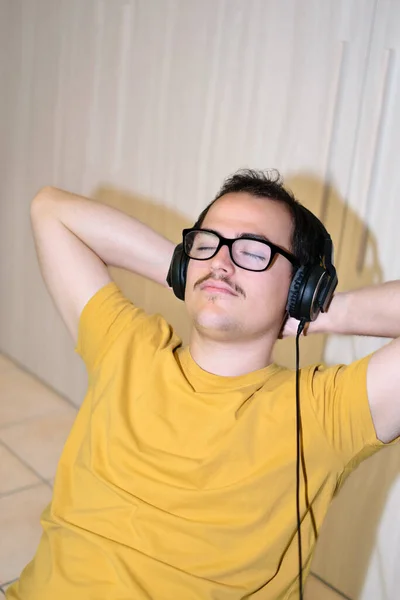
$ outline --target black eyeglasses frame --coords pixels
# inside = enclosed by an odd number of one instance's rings
[[[188,228],[182,230],[183,250],[188,259],[195,260],[204,261],[212,259],[225,244],[228,247],[231,260],[238,267],[242,269],[254,272],[262,272],[267,270],[273,262],[276,255],[279,254],[288,260],[294,267],[298,268],[301,266],[299,262],[293,254],[269,241],[265,240],[261,237],[255,234],[254,236],[244,235],[237,238],[226,238],[213,229],[194,228]],[[270,260],[265,268],[261,269],[250,269],[237,264],[233,256],[232,251],[233,244],[238,240],[243,240],[248,240],[257,241],[266,245],[270,248],[271,252]],[[213,234],[219,239],[219,243],[214,252],[210,257],[204,258],[192,258],[187,252],[185,246],[185,236],[192,232],[203,232]]]

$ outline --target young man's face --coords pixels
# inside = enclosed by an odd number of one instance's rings
[[[262,337],[266,334],[273,334],[277,339],[283,321],[292,272],[292,264],[281,255],[277,255],[269,268],[265,271],[259,272],[247,271],[235,265],[230,258],[228,246],[223,246],[213,258],[204,261],[190,260],[188,267],[185,300],[188,312],[197,330],[208,337],[221,340],[242,340]],[[290,252],[293,227],[289,210],[280,202],[263,198],[257,198],[245,192],[225,194],[209,209],[201,228],[214,230],[226,238],[236,238],[245,232],[264,236],[273,243]],[[226,289],[217,289],[219,285]]]

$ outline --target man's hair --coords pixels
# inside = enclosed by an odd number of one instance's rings
[[[237,192],[245,192],[255,197],[262,197],[283,203],[289,210],[293,225],[293,231],[290,250],[302,265],[307,264],[314,264],[319,262],[323,254],[326,235],[323,225],[316,216],[303,206],[295,197],[292,192],[283,186],[283,181],[277,169],[265,170],[242,169],[227,178],[216,196],[198,217],[194,227],[200,228],[211,206],[220,198],[226,194]]]

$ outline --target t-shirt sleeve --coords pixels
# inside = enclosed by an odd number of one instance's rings
[[[372,355],[369,355],[349,365],[337,365],[333,367],[318,365],[309,368],[306,379],[307,391],[317,418],[329,443],[342,463],[345,470],[352,470],[363,460],[385,445],[377,438],[370,410],[367,391],[367,372],[369,361]]]
[[[123,332],[129,329],[133,334],[147,316],[143,310],[134,306],[130,300],[125,297],[114,282],[109,282],[92,296],[84,307],[80,316],[78,330],[78,338],[75,350],[82,358],[89,373],[93,371],[115,341]]]

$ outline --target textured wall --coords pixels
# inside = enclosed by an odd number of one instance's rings
[[[0,0],[0,169],[0,348],[79,405],[86,387],[86,375],[41,280],[35,256],[29,221],[29,204],[36,191],[47,183],[91,196],[134,214],[176,241],[182,227],[192,221],[214,194],[225,176],[242,166],[280,168],[287,182],[304,203],[323,219],[333,238],[342,290],[400,276],[400,239],[396,226],[400,218],[400,179],[399,92],[400,2],[385,0]],[[395,497],[399,505],[398,451],[390,449],[361,466],[337,500],[329,516],[315,564],[318,571],[355,599],[394,598],[395,572],[380,567],[399,545],[399,524],[393,530]],[[116,280],[135,301],[151,311],[162,311],[186,337],[188,324],[182,307],[165,291],[126,273],[114,272]],[[328,362],[350,361],[383,344],[381,340],[335,338],[304,340],[303,362],[318,360],[323,354]],[[364,517],[371,524],[358,543],[348,544],[348,538]],[[293,342],[283,342],[277,351],[277,359],[292,364]],[[366,473],[372,482],[367,507],[362,502]],[[391,522],[392,541],[384,532]]]

